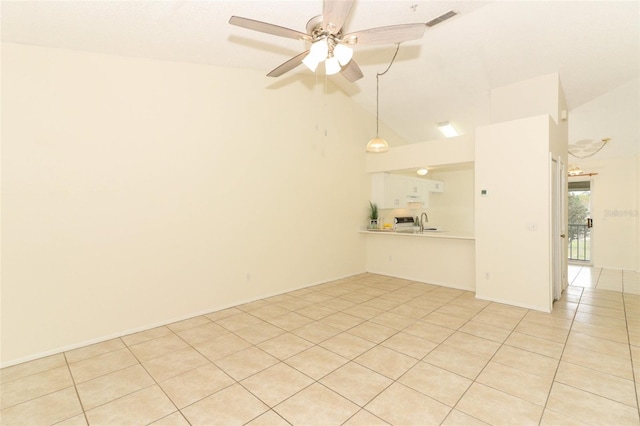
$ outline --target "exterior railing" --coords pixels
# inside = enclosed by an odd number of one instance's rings
[[[585,261],[590,261],[590,228],[585,224],[569,224],[568,227],[569,244],[568,249],[568,260]]]

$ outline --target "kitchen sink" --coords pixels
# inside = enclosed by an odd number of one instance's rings
[[[414,227],[413,228],[399,229],[396,230],[396,233],[421,234],[420,228]],[[438,228],[434,227],[426,227],[425,229],[424,227],[424,232],[435,232],[442,231]]]

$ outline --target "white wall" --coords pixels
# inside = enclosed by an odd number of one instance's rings
[[[543,114],[549,114],[557,124],[560,120],[561,111],[566,109],[564,102],[564,95],[559,84],[559,73],[551,73],[491,90],[491,122],[496,123]]]
[[[437,285],[471,291],[475,291],[474,246],[474,240],[470,238],[445,238],[416,235],[402,235],[382,233],[368,233],[367,238],[367,271],[375,273]]]
[[[436,170],[428,175],[434,179],[444,182],[445,191],[441,193],[430,193],[429,217],[430,221],[435,225],[444,229],[472,235],[474,234],[474,201],[475,196],[474,177],[474,168],[472,163],[467,165],[448,169],[446,168]]]
[[[638,96],[640,85],[640,81],[636,78],[572,110],[569,119],[569,139],[573,143],[583,140],[599,141],[604,138],[611,138],[610,142],[600,151],[583,160],[569,155],[569,162],[577,165],[585,172],[599,173],[591,178],[594,183],[592,206],[594,222],[593,237],[593,261],[595,266],[619,269],[640,270],[640,119],[640,101]]]
[[[468,134],[453,138],[439,139],[393,147],[386,153],[382,155],[368,153],[366,161],[366,171],[371,173],[405,169],[443,165],[449,165],[470,162],[474,161],[474,138]]]
[[[626,158],[582,160],[579,164],[583,171],[598,174],[587,178],[570,178],[570,181],[583,180],[592,180],[591,201],[591,216],[593,220],[591,255],[594,266],[608,268],[633,270],[638,268],[637,260],[638,252],[638,195],[637,191],[638,183],[638,156]]]
[[[475,248],[476,296],[480,298],[550,312],[550,236],[549,153],[550,127],[555,124],[548,114],[484,126],[476,129],[475,197],[475,228],[476,244]],[[486,196],[480,196],[482,190],[488,191]]]
[[[557,72],[491,90],[491,119],[494,124],[478,128],[476,132],[475,194],[476,276],[476,297],[550,312],[552,308],[552,249],[551,156],[560,158],[566,165],[568,124],[561,116],[567,105]],[[561,270],[566,270],[566,255],[564,258]]]
[[[366,216],[368,179],[363,152],[376,122],[341,93],[331,89],[325,101],[323,87],[314,87],[315,78],[272,87],[274,80],[264,77],[262,72],[128,58],[8,44],[2,44],[2,363],[6,365],[79,345],[304,286],[365,271],[365,240],[356,231]]]

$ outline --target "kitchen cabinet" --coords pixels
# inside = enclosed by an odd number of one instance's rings
[[[444,192],[444,182],[440,181],[427,179],[423,179],[426,185],[426,188],[428,192],[436,192],[440,193]]]
[[[376,203],[380,209],[388,209],[405,208],[410,207],[409,202],[415,207],[417,203],[420,208],[428,208],[429,193],[431,186],[428,186],[425,179],[414,178],[407,176],[391,174],[392,173],[375,173],[370,176],[372,176],[372,201]]]
[[[407,202],[414,202],[421,203],[423,208],[429,207],[425,203],[428,199],[428,194],[425,190],[425,185],[422,179],[416,179],[408,177],[400,176],[406,178],[404,185],[406,194]]]
[[[401,203],[401,196],[402,188],[401,180],[398,176],[387,173],[376,173],[372,175],[372,201],[377,205],[379,209],[391,209],[404,207]]]

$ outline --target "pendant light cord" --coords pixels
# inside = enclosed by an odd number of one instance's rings
[[[381,73],[376,73],[376,137],[380,136],[379,135],[379,76],[383,75],[387,73],[391,67],[397,55],[399,50],[400,45],[398,42],[396,50],[389,65],[385,71]]]

